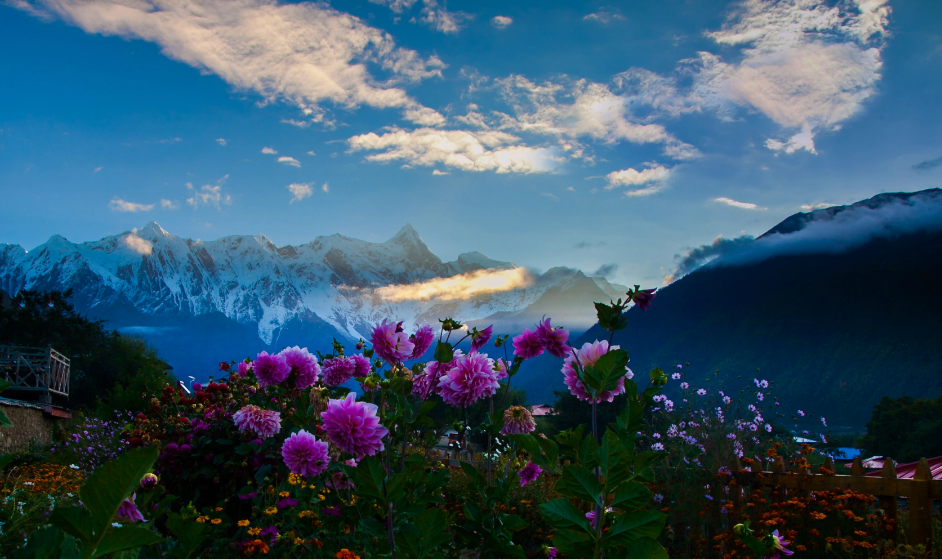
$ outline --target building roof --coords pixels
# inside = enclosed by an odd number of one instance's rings
[[[918,462],[911,462],[913,463],[900,464],[896,466],[896,474],[898,479],[912,479],[917,468]],[[929,466],[931,474],[933,480],[942,480],[942,456],[928,459]],[[864,475],[871,477],[881,477],[881,471],[874,471]],[[882,467],[883,457],[874,457],[880,459],[880,467]],[[868,459],[870,462],[872,459]]]
[[[543,404],[540,404],[532,406],[531,412],[533,416],[541,416],[552,415],[555,410],[551,406]]]

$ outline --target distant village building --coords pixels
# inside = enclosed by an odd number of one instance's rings
[[[533,406],[532,405],[531,414],[536,417],[541,416],[553,415],[556,411],[551,406],[543,404],[538,404]]]

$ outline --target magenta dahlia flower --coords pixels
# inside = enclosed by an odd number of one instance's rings
[[[248,405],[235,412],[232,417],[233,421],[238,428],[240,432],[252,431],[262,438],[268,438],[274,436],[280,431],[281,425],[280,413],[276,411],[262,409],[254,405]]]
[[[650,306],[651,302],[656,296],[656,289],[649,289],[645,290],[638,290],[633,296],[633,300],[638,307],[645,311]]]
[[[529,462],[526,466],[519,471],[517,475],[520,477],[520,487],[524,486],[537,480],[543,471],[539,466],[531,462]]]
[[[354,360],[349,358],[339,357],[325,360],[322,370],[324,383],[330,386],[336,386],[344,383],[351,379],[356,370],[356,364]]]
[[[503,418],[504,422],[501,431],[501,435],[520,434],[528,434],[535,430],[536,426],[535,422],[530,411],[521,406],[511,406],[503,413]]]
[[[508,377],[508,368],[506,363],[503,358],[498,358],[495,362],[494,366],[497,373],[497,380],[499,381],[504,379]]]
[[[253,362],[247,362],[243,361],[238,364],[238,368],[237,373],[244,378],[249,371],[253,370],[254,364]]]
[[[490,325],[484,329],[479,331],[472,335],[471,351],[478,351],[487,344],[491,337],[493,332],[493,325]]]
[[[349,358],[354,362],[354,370],[353,377],[362,378],[368,376],[371,370],[371,364],[369,359],[362,355],[354,355]]]
[[[401,323],[391,323],[384,320],[382,324],[377,325],[374,329],[371,335],[371,341],[375,354],[388,363],[396,363],[411,357],[415,346],[405,333],[402,331]]]
[[[435,336],[431,326],[426,325],[419,328],[411,339],[414,345],[411,355],[411,359],[420,359],[428,349],[433,341]]]
[[[514,355],[520,357],[525,360],[535,357],[543,353],[545,348],[541,339],[536,333],[529,330],[524,330],[522,334],[513,338]]]
[[[453,360],[453,367],[439,377],[438,392],[446,403],[455,407],[467,407],[481,398],[493,395],[499,387],[497,376],[492,359],[488,358],[486,354],[472,353]]]
[[[624,393],[624,376],[620,378],[616,388],[611,391],[602,391],[598,399],[590,399],[585,387],[579,379],[574,364],[576,359],[571,351],[564,361],[562,369],[565,383],[573,395],[582,400],[598,402],[604,400],[612,403],[615,396]],[[607,340],[584,344],[582,348],[576,351],[578,362],[584,368],[592,366],[610,349]],[[612,351],[620,348],[616,346],[611,346]]]
[[[558,358],[562,358],[566,357],[568,350],[566,343],[569,337],[569,332],[561,328],[553,328],[550,323],[551,319],[546,319],[538,325],[535,333],[547,351]]]
[[[294,347],[284,349],[279,355],[283,357],[290,368],[290,374],[295,376],[295,388],[301,389],[310,387],[316,382],[320,372],[320,366],[315,355],[313,355],[305,348]]]
[[[137,494],[133,494],[129,499],[125,499],[121,504],[117,512],[117,518],[122,521],[127,522],[143,522],[144,518],[134,502]]]
[[[327,468],[330,461],[327,443],[319,440],[305,429],[293,434],[285,440],[281,452],[285,463],[291,473],[302,476],[315,476],[321,473]]]
[[[340,449],[353,455],[359,459],[367,455],[374,455],[377,451],[384,450],[383,438],[389,431],[381,424],[377,412],[377,406],[366,402],[357,402],[355,393],[349,392],[344,400],[332,399],[328,401],[328,409],[322,413],[323,427],[329,439]]]
[[[782,538],[779,534],[778,529],[772,533],[773,547],[771,555],[767,556],[770,559],[779,559],[781,554],[788,556],[793,555],[794,552],[784,548],[790,544],[790,542]]]
[[[291,372],[291,368],[286,362],[284,357],[280,355],[270,355],[265,351],[261,351],[257,356],[254,366],[255,373],[261,386],[269,386],[279,384],[285,380]]]
[[[327,479],[326,485],[337,490],[354,490],[356,486],[343,472],[334,472],[328,480]]]

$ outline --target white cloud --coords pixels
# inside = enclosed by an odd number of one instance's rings
[[[663,166],[659,165],[638,171],[633,168],[613,172],[608,174],[606,177],[609,183],[605,188],[610,189],[620,186],[638,186],[647,183],[664,181],[670,176],[671,170]]]
[[[41,3],[13,0],[13,5],[31,14],[48,20],[58,18],[89,33],[119,36],[126,39],[141,39],[159,45],[166,56],[217,76],[236,88],[254,91],[267,102],[286,101],[303,109],[327,102],[344,107],[410,108],[417,105],[397,84],[402,81],[441,76],[442,61],[436,58],[424,60],[411,50],[397,47],[389,33],[369,26],[356,17],[331,8],[325,2],[277,3],[271,0],[235,0],[223,2],[182,2],[151,0],[52,0]],[[393,74],[390,79],[376,80],[367,65],[376,65]],[[446,24],[444,16],[435,16],[441,26]]]
[[[540,192],[540,196],[545,197],[555,202],[559,202],[559,197],[556,195],[551,193],[545,192],[541,193]]]
[[[323,186],[322,187],[322,191],[326,193],[328,193],[330,189],[329,188],[329,184],[325,182]]]
[[[305,153],[310,156],[316,156],[316,153],[314,151],[310,150]]]
[[[93,173],[97,173],[101,171],[104,168],[101,166],[94,168]]]
[[[221,146],[226,146],[227,144],[227,140],[223,138],[217,138],[215,141]]]
[[[660,184],[656,184],[640,189],[625,191],[624,194],[625,197],[636,197],[647,196],[655,194],[661,191],[665,188],[665,184],[661,183]]]
[[[804,204],[799,207],[804,211],[813,211],[813,210],[826,208],[834,206],[834,204],[824,203],[820,203],[816,204]]]
[[[136,233],[131,233],[126,235],[124,240],[128,248],[142,255],[150,255],[153,251],[152,243],[136,235]]]
[[[369,0],[370,3],[387,6],[393,11],[397,13],[402,13],[412,8],[417,1],[418,0]]]
[[[178,137],[174,137],[176,138],[172,138],[159,140],[156,142],[162,144],[167,144],[178,143],[182,141],[182,139]]]
[[[177,202],[165,199],[161,199],[161,208],[165,210],[175,210],[179,209],[179,205]]]
[[[299,161],[292,157],[286,156],[281,156],[276,160],[280,163],[296,167],[300,167],[301,165]]]
[[[314,183],[293,183],[287,186],[287,188],[293,195],[293,197],[289,203],[293,203],[297,201],[301,201],[305,198],[312,196],[313,190],[311,186]]]
[[[745,0],[736,20],[726,24],[723,29],[707,35],[721,45],[742,46],[740,62],[730,64],[709,53],[701,53],[695,67],[695,95],[722,113],[730,113],[737,106],[745,106],[760,112],[785,129],[798,131],[785,142],[771,139],[765,143],[769,149],[789,153],[804,150],[815,153],[813,138],[820,130],[836,130],[840,123],[858,112],[866,100],[874,94],[882,66],[881,53],[889,9],[885,0],[861,0],[830,6],[815,0]]]
[[[187,204],[190,205],[195,209],[202,205],[210,205],[220,209],[222,204],[228,205],[232,203],[232,199],[231,195],[222,191],[222,187],[229,177],[226,175],[217,181],[216,185],[204,185],[198,190],[190,183],[186,183],[187,189],[192,191],[192,196],[186,199]]]
[[[445,124],[446,120],[440,113],[430,108],[424,107],[417,107],[419,108],[408,109],[404,111],[403,118],[412,122],[420,126],[440,126]]]
[[[144,204],[129,202],[119,198],[115,198],[110,201],[109,206],[111,210],[121,212],[130,212],[132,213],[149,211],[153,209],[154,204]]]
[[[606,8],[597,12],[589,14],[583,17],[583,20],[596,23],[607,24],[614,20],[624,20],[625,17],[610,9]]]
[[[498,15],[491,19],[491,24],[495,27],[499,29],[504,29],[508,27],[513,23],[513,19],[511,17]]]
[[[268,147],[263,147],[260,153],[273,155],[278,153],[275,149]]]
[[[292,125],[302,129],[310,126],[312,122],[292,119],[283,119],[279,122]]]
[[[743,209],[754,210],[764,210],[768,208],[760,207],[757,204],[737,201],[729,198],[724,197],[714,198],[715,202],[721,203],[730,206]]]
[[[451,12],[444,8],[439,8],[436,0],[423,0],[425,5],[421,12],[421,21],[436,30],[448,34],[456,34],[460,29],[461,23],[466,20],[473,19],[472,15],[462,12]]]
[[[432,173],[433,176],[441,176],[450,174],[448,172],[444,172],[437,169],[434,169]]]
[[[380,135],[372,133],[351,137],[348,141],[351,151],[383,151],[379,153],[366,156],[366,160],[382,162],[400,160],[410,165],[433,166],[441,164],[467,171],[494,171],[498,173],[530,173],[551,171],[560,163],[555,148],[535,148],[516,144],[520,139],[508,133],[496,131],[470,132],[458,130],[442,130],[421,128],[413,131],[396,130]]]
[[[442,301],[464,300],[490,293],[514,290],[532,285],[534,277],[524,268],[515,268],[508,270],[479,270],[446,278],[438,278],[418,283],[386,286],[374,290],[382,299],[390,302],[435,300]]]

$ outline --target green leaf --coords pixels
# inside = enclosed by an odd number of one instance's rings
[[[601,503],[602,484],[601,484],[593,471],[580,465],[572,465],[564,467],[560,481],[556,484],[556,490],[565,497],[582,499],[597,504]]]
[[[596,458],[599,446],[594,437],[591,434],[584,437],[579,447],[578,454],[580,462],[584,467],[593,467],[597,462]]]
[[[652,497],[651,491],[644,485],[638,482],[630,482],[617,488],[610,506],[624,510],[632,510],[641,508],[647,505],[650,501]]]
[[[510,531],[518,531],[523,529],[527,527],[528,523],[521,518],[520,516],[511,514],[512,515],[505,515],[502,517],[501,522],[504,528]]]
[[[6,381],[0,380],[0,393],[4,392],[8,388],[14,384],[10,381]]]
[[[13,427],[13,423],[5,413],[3,410],[0,410],[0,427]]]
[[[530,456],[537,457],[541,455],[540,447],[534,436],[527,434],[513,434],[508,436],[510,440],[516,443],[518,447],[527,452]]]
[[[140,554],[141,548],[135,548],[127,550],[115,553],[112,557],[112,559],[138,559]]]
[[[168,530],[173,534],[183,550],[182,559],[186,559],[192,555],[209,536],[209,530],[206,524],[198,523],[184,520],[180,514],[170,513],[167,518],[166,525]]]
[[[162,542],[164,538],[158,534],[148,529],[137,526],[130,525],[126,525],[119,528],[113,528],[109,529],[99,544],[96,550],[96,556],[103,556],[108,554],[130,549],[138,548]]]
[[[667,454],[666,452],[646,451],[636,455],[634,459],[634,474],[646,478],[647,479],[650,472],[650,466],[656,461],[665,458]]]
[[[606,478],[610,477],[610,471],[614,469],[621,461],[625,453],[619,442],[618,438],[612,430],[607,428],[597,452],[598,462],[603,474]],[[613,486],[618,484],[610,481],[608,485]]]
[[[589,525],[584,513],[575,508],[567,499],[561,498],[557,498],[541,505],[540,506],[546,519],[555,526],[564,528],[573,527],[581,528],[587,532],[589,531]]]
[[[461,461],[460,466],[465,473],[471,480],[474,486],[479,490],[487,485],[486,479],[484,477],[472,464]]]
[[[434,354],[434,360],[440,363],[451,363],[454,358],[454,351],[452,345],[446,342],[438,342]]]
[[[605,537],[607,539],[616,539],[623,543],[633,541],[639,538],[657,538],[663,529],[666,522],[667,516],[657,511],[647,510],[635,510],[618,515]]]
[[[13,453],[8,453],[6,454],[0,455],[0,471],[2,471],[18,456]]]
[[[557,444],[553,441],[544,437],[534,437],[545,456],[545,458],[543,466],[550,468],[553,472],[557,471],[557,464],[559,456],[559,449]]]
[[[360,461],[357,466],[357,494],[361,496],[371,496],[385,505],[386,501],[383,486],[385,478],[385,470],[379,460],[376,456],[372,456]]]
[[[584,532],[563,529],[565,530],[558,530],[552,537],[552,543],[561,553],[564,557],[585,558],[592,557],[594,553],[594,538]]]
[[[157,445],[130,450],[113,461],[105,463],[94,472],[80,489],[80,497],[93,522],[97,538],[101,538],[117,512],[119,507],[137,485],[142,477],[150,471],[159,453]]]
[[[670,559],[666,551],[658,541],[649,537],[642,537],[631,544],[625,556],[634,559]]]
[[[92,519],[86,510],[79,506],[57,508],[50,514],[49,521],[51,524],[67,534],[69,534],[85,543],[91,542],[94,536],[95,529]]]
[[[436,508],[428,508],[416,517],[415,522],[416,528],[421,538],[421,554],[417,557],[421,558],[429,556],[435,549],[451,540],[451,536],[448,532],[447,517],[443,510]]]
[[[405,485],[408,475],[401,473],[391,477],[386,484],[386,501],[391,502],[396,501],[405,496]]]
[[[21,548],[14,550],[10,556],[11,559],[58,559],[60,558],[65,538],[70,537],[74,546],[74,539],[67,535],[57,528],[53,526],[47,526],[36,530],[31,533],[25,546]]]

